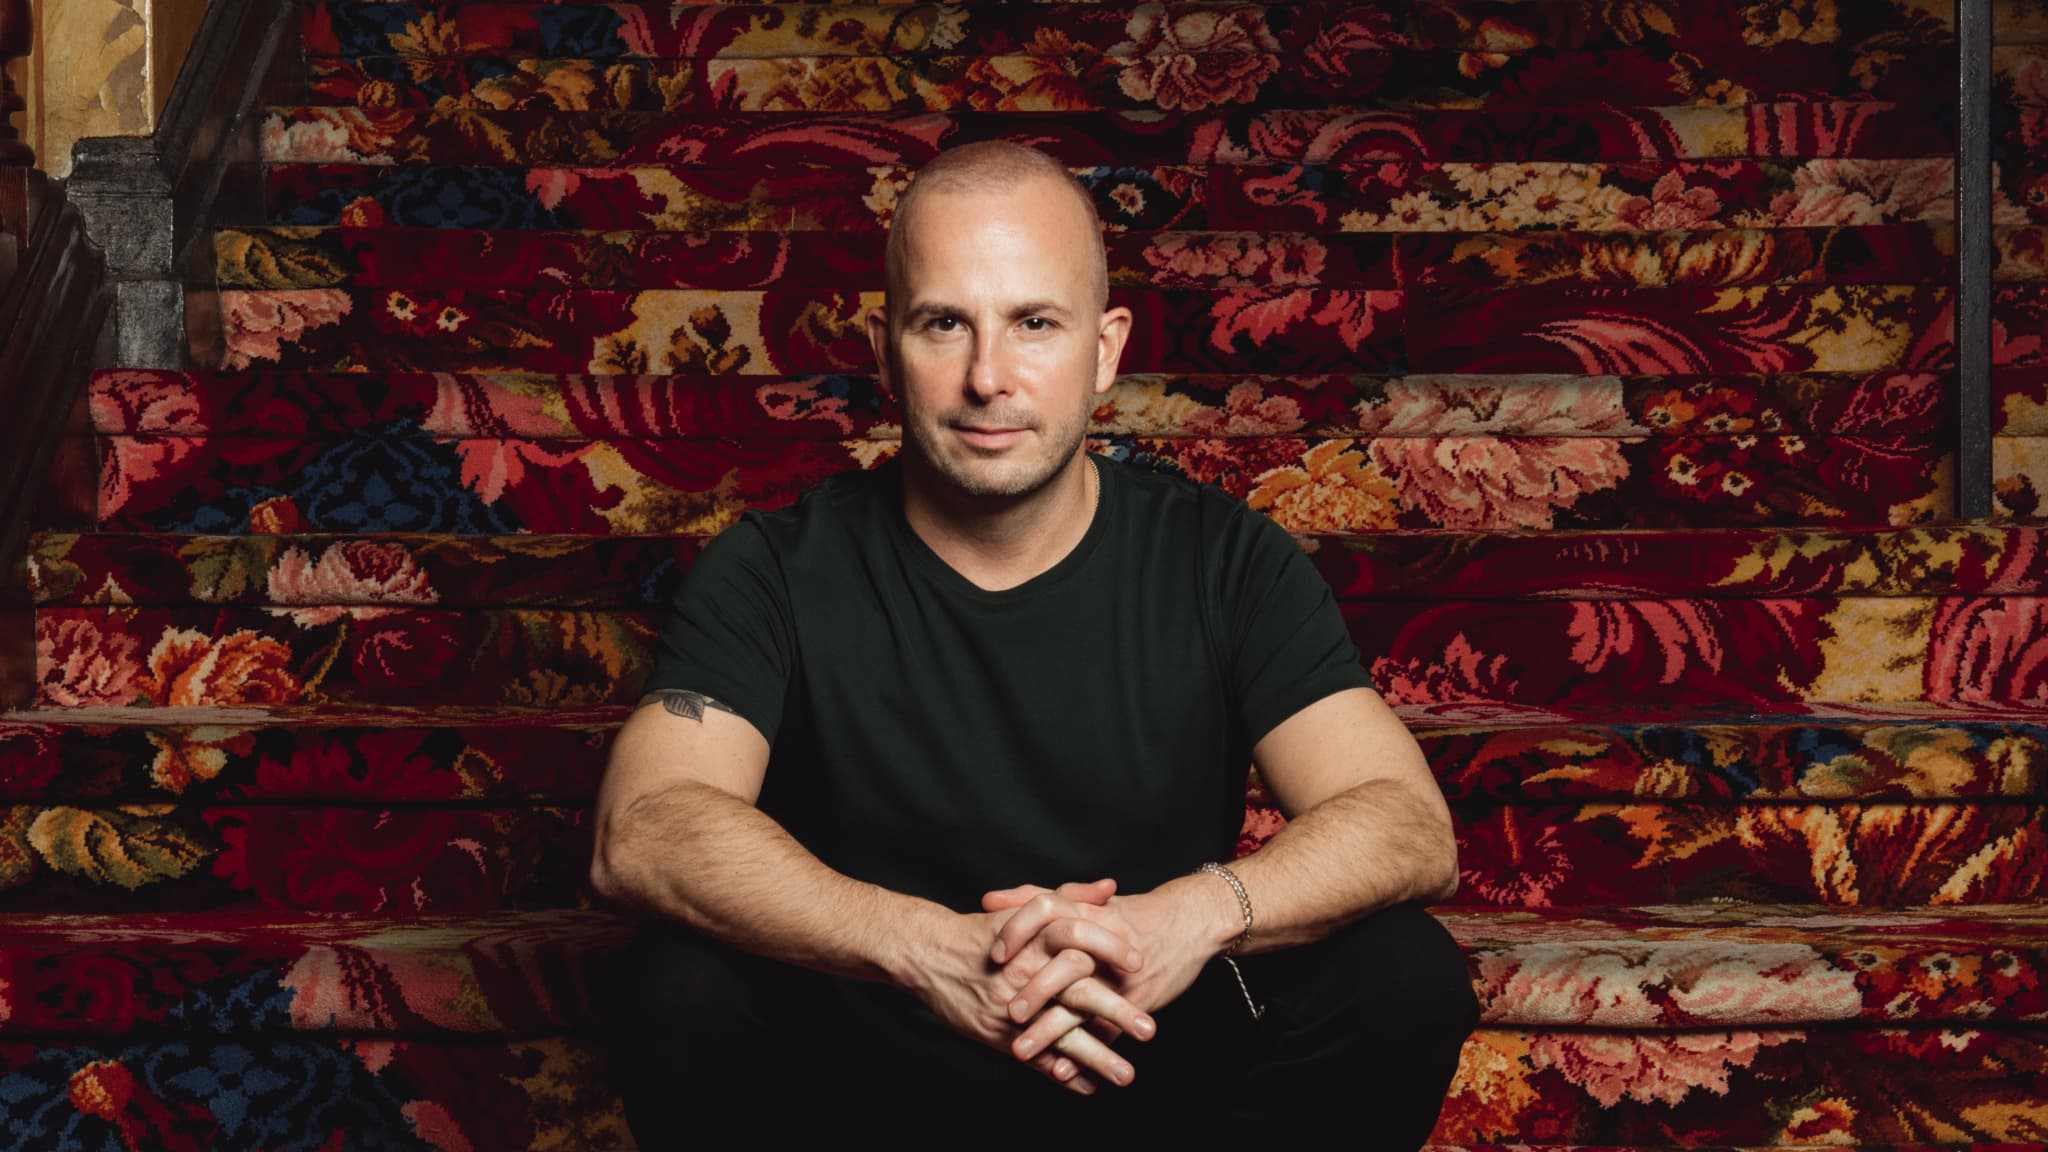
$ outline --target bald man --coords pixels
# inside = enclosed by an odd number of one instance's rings
[[[1446,805],[1413,738],[1372,689],[1327,587],[1288,535],[1215,488],[1094,458],[1083,449],[1091,409],[1113,384],[1133,316],[1109,303],[1101,231],[1090,196],[1055,160],[1018,144],[980,143],[944,152],[921,170],[898,203],[888,240],[886,302],[866,319],[882,380],[904,411],[902,453],[880,469],[830,478],[783,511],[749,514],[706,549],[671,604],[646,696],[617,735],[596,807],[595,890],[649,922],[616,971],[614,1069],[641,1147],[726,1146],[863,1130],[969,1145],[1162,1137],[1261,1144],[1334,1128],[1357,1147],[1415,1148],[1429,1133],[1477,1008],[1458,947],[1421,906],[1455,891],[1455,849]],[[1258,852],[1232,860],[1249,764],[1290,821]]]

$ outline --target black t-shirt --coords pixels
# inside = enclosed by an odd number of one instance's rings
[[[1121,892],[1145,891],[1206,861],[1229,857],[1240,825],[1251,746],[1294,712],[1336,691],[1370,684],[1327,586],[1292,539],[1264,516],[1216,489],[1114,462],[1097,461],[1101,481],[1098,512],[1081,543],[1052,569],[1011,590],[984,591],[947,565],[913,532],[902,514],[898,466],[828,478],[787,509],[748,515],[709,545],[682,583],[665,622],[649,687],[699,691],[728,704],[767,737],[772,750],[759,805],[827,865],[852,877],[970,911],[990,888],[1116,877]]]

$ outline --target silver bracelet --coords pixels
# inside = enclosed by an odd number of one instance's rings
[[[1239,879],[1230,868],[1216,862],[1206,862],[1197,867],[1196,872],[1219,876],[1230,885],[1238,901],[1243,918],[1242,932],[1224,952],[1223,958],[1232,970],[1248,1008],[1254,1020],[1262,1019],[1265,1009],[1255,1003],[1242,974],[1232,955],[1250,941],[1254,922],[1253,909],[1247,892]]]

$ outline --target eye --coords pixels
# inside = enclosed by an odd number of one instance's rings
[[[944,333],[949,333],[957,330],[960,322],[956,316],[935,316],[925,324],[926,330]]]
[[[1056,325],[1049,319],[1042,316],[1032,316],[1021,321],[1024,328],[1027,332],[1040,333],[1052,331]]]

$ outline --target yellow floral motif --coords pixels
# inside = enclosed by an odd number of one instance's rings
[[[28,830],[28,841],[52,869],[96,883],[115,885],[132,891],[155,882],[180,877],[203,865],[211,853],[166,817],[176,810],[173,805],[128,805],[97,811],[59,806],[39,813]]]
[[[1826,617],[1826,628],[1819,645],[1823,660],[1822,671],[1805,691],[1806,698],[1839,701],[1908,701],[1920,699],[1925,694],[1924,674],[1933,601],[1923,598],[1854,597],[1843,599]]]
[[[1840,39],[1835,0],[1767,0],[1744,7],[1739,14],[1744,22],[1744,43],[1761,48],[1794,41],[1815,44],[1832,44]]]
[[[1285,466],[1260,474],[1247,502],[1254,508],[1266,511],[1290,532],[1357,531],[1393,527],[1397,510],[1397,494],[1393,483],[1349,441],[1333,440],[1316,445],[1303,459],[1304,466]]]

